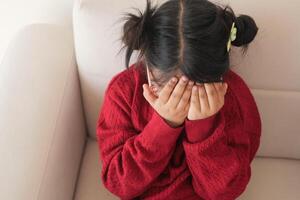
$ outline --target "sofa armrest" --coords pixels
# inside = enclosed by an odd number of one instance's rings
[[[32,24],[24,27],[15,35],[8,48],[0,66],[0,178],[0,199],[13,199],[32,200],[36,199],[47,200],[72,200],[85,144],[86,127],[81,99],[80,85],[74,52],[72,31],[58,25],[44,24]]]

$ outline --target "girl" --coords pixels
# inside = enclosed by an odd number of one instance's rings
[[[152,7],[150,1],[147,0],[145,12],[135,15],[127,12],[123,29],[122,40],[126,49],[126,69],[114,76],[108,85],[97,123],[97,137],[102,164],[101,181],[109,191],[122,199],[209,200],[234,200],[244,192],[251,176],[251,163],[259,147],[261,132],[261,121],[257,106],[249,89],[241,77],[229,69],[229,54],[231,45],[242,46],[244,51],[255,37],[258,29],[253,19],[247,15],[236,16],[229,6],[216,5],[206,0],[170,0],[157,7]],[[129,67],[130,57],[135,49],[140,52],[137,62]]]

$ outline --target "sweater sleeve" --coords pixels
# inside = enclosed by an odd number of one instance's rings
[[[259,132],[253,133],[245,129],[244,120],[240,117],[236,117],[231,119],[225,118],[224,112],[221,112],[222,108],[218,113],[205,119],[197,120],[185,120],[185,128],[186,136],[183,140],[183,145],[186,155],[187,164],[192,176],[192,185],[196,193],[201,197],[207,200],[233,200],[240,196],[246,188],[251,176],[251,162],[258,148],[260,134]],[[256,119],[248,119],[255,124]],[[248,109],[256,109],[256,107],[248,107]]]
[[[176,141],[185,126],[182,126],[174,128],[168,125],[162,117],[155,111],[154,112],[151,119],[146,125],[143,130],[139,132],[133,127],[130,115],[130,108],[123,95],[119,95],[118,92],[114,91],[112,92],[107,92],[104,98],[104,102],[99,117],[97,125],[97,138],[102,164],[101,178],[104,185],[108,190],[123,199],[131,199],[138,196],[144,192],[156,178],[160,175],[167,165],[175,148]]]
[[[200,120],[185,121],[185,129],[186,137],[183,138],[183,145],[186,155],[186,159],[192,178],[192,185],[196,193],[201,197],[207,200],[233,200],[242,194],[250,180],[251,174],[251,163],[259,147],[261,134],[261,120],[255,100],[250,90],[242,78],[230,70],[225,81],[229,83],[225,101],[226,108],[224,105],[218,113],[208,118]]]

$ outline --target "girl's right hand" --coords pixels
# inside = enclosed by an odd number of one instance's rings
[[[181,126],[184,122],[188,114],[190,103],[189,98],[190,100],[192,89],[194,82],[189,80],[183,75],[177,84],[177,77],[171,78],[168,82],[162,89],[159,94],[158,97],[153,94],[148,84],[143,84],[143,94],[145,98],[150,104],[164,119],[170,126],[175,128]],[[175,79],[175,82],[171,81]]]

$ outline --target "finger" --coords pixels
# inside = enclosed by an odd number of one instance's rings
[[[219,101],[219,98],[216,90],[213,84],[209,83],[206,83],[204,84],[207,95],[208,100],[209,104],[209,108],[211,109],[215,109],[216,108]]]
[[[223,86],[222,82],[214,82],[214,85],[217,91],[222,91],[223,90]]]
[[[151,92],[157,97],[158,97],[158,88],[152,85],[150,88]]]
[[[220,97],[221,101],[224,97],[227,91],[228,85],[226,82],[222,82],[224,83],[220,83],[218,87]]]
[[[148,84],[143,84],[143,95],[148,102],[153,106],[154,101],[158,98],[152,93],[150,88]]]
[[[221,82],[215,82],[213,83],[217,93],[219,100],[220,102],[224,94],[223,93],[223,87]]]
[[[172,77],[162,89],[159,94],[159,97],[163,104],[167,103],[174,88],[178,80],[176,77]]]
[[[189,81],[188,85],[187,85],[183,95],[181,99],[180,100],[180,101],[177,106],[178,109],[183,109],[189,101],[192,91],[192,86],[193,88],[194,83],[193,81]]]
[[[184,111],[184,112],[188,112],[190,108],[191,102],[190,104],[190,100],[186,105]]]
[[[178,83],[175,87],[175,88],[172,93],[167,103],[168,105],[169,103],[169,106],[174,108],[177,107],[178,104],[180,100],[183,95],[183,93],[188,82],[188,80],[186,76],[185,78],[184,74],[180,79]]]
[[[151,88],[150,86],[151,91],[156,92],[157,90],[157,88],[156,87],[152,85]]]
[[[190,103],[192,108],[196,110],[199,110],[201,113],[202,109],[201,111],[202,108],[200,104],[199,93],[198,87],[195,84],[192,89],[191,99]]]
[[[202,84],[198,86],[199,95],[198,95],[200,100],[201,112],[208,112],[209,110],[209,104],[207,95],[204,84]]]
[[[228,83],[224,82],[223,85],[223,90],[224,96],[226,94],[228,87]]]
[[[154,93],[154,94],[158,92],[158,88],[160,87],[156,86],[156,83],[152,83],[151,86],[148,84],[150,91]]]

